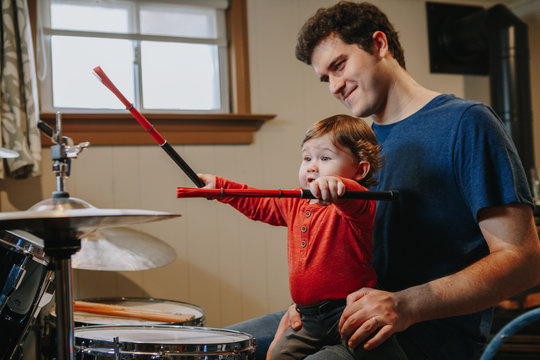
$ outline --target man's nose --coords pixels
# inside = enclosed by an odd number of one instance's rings
[[[334,76],[330,75],[332,76],[329,76],[329,86],[330,92],[334,95],[339,95],[342,91],[344,87],[345,83],[341,78]]]

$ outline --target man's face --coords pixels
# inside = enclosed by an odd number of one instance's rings
[[[369,53],[356,44],[346,44],[338,35],[330,35],[314,48],[311,60],[314,70],[322,82],[328,82],[330,91],[338,99],[357,117],[368,117],[381,111],[386,99],[386,94],[384,78],[384,73],[379,66],[380,62],[378,57]]]

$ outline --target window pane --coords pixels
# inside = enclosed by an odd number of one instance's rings
[[[141,33],[148,35],[159,35],[200,38],[217,38],[216,10],[186,6],[162,5],[146,5],[141,7],[140,13]]]
[[[51,40],[52,52],[52,73],[53,107],[123,109],[123,105],[92,73],[92,69],[99,65],[128,100],[133,101],[134,97],[133,60],[133,51],[132,42],[125,40],[53,36]]]
[[[112,4],[101,4],[93,6],[89,4],[79,4],[56,2],[51,3],[51,27],[55,29],[89,31],[111,32],[120,33],[127,33],[129,29],[129,9],[125,7],[115,6]]]
[[[216,110],[220,108],[219,91],[219,74],[217,46],[213,45],[155,42],[142,42],[141,52],[142,66],[142,81],[143,103],[145,109],[175,109],[198,110]]]

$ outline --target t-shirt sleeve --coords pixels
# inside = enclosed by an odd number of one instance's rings
[[[514,144],[503,123],[489,107],[479,104],[474,104],[464,111],[456,135],[453,157],[456,180],[473,215],[477,216],[479,210],[486,207],[504,205],[515,202],[520,203],[532,204],[532,197],[521,161]]]

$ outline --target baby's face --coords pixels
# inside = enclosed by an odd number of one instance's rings
[[[345,178],[356,179],[359,162],[349,148],[339,147],[334,144],[331,134],[326,134],[319,137],[310,139],[303,144],[302,149],[302,161],[299,171],[299,181],[302,188],[305,189],[309,188],[309,183],[321,176],[333,175]]]

